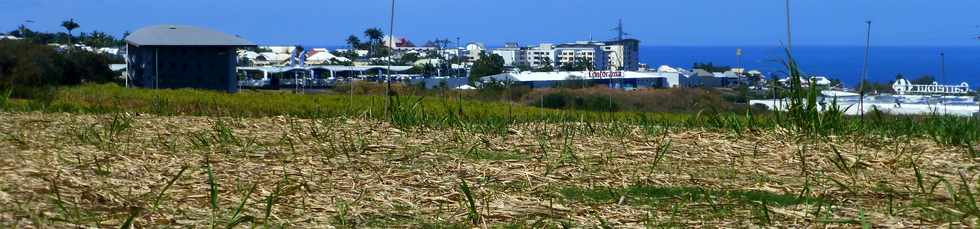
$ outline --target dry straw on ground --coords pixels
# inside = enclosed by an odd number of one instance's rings
[[[135,209],[141,209],[134,226],[224,226],[247,215],[252,219],[242,225],[281,225],[304,228],[337,227],[390,227],[455,224],[482,227],[510,224],[538,227],[585,226],[641,227],[655,225],[693,227],[746,227],[754,225],[785,227],[858,226],[863,224],[884,227],[933,227],[947,224],[977,226],[977,219],[962,204],[968,190],[977,196],[977,159],[968,157],[962,149],[937,145],[926,139],[895,139],[884,136],[813,139],[779,129],[737,134],[714,130],[649,130],[620,126],[590,127],[583,124],[529,124],[512,126],[506,135],[462,129],[396,128],[381,122],[353,119],[335,119],[167,117],[140,115],[93,115],[30,113],[0,113],[0,207],[0,225],[19,227],[119,227]],[[459,180],[465,180],[472,189],[477,219],[472,219]],[[213,170],[217,209],[212,208],[207,166]],[[186,167],[186,171],[161,195],[165,185]],[[234,214],[244,197],[247,201],[239,214]],[[750,197],[737,193],[756,193],[764,197]],[[152,207],[159,195],[159,208]]]

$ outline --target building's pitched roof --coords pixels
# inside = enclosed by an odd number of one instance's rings
[[[144,27],[134,32],[125,38],[128,43],[135,46],[255,46],[255,43],[246,40],[241,38],[213,30],[189,26],[175,25],[158,25],[156,26]]]

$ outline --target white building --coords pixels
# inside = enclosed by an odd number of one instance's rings
[[[392,49],[396,51],[396,52],[401,53],[415,53],[424,54],[429,52],[430,51],[435,51],[438,49],[435,47],[397,47]]]
[[[469,62],[475,62],[475,61],[480,59],[480,55],[485,53],[487,49],[486,50],[486,46],[482,43],[475,42],[471,42],[465,46],[466,54],[466,60]]]
[[[555,50],[556,56],[554,63],[556,68],[567,64],[571,65],[581,62],[590,63],[593,70],[607,70],[607,56],[600,46],[593,44],[581,42],[581,43],[558,45]]]
[[[313,51],[315,52],[307,53],[308,57],[306,59],[306,63],[315,65],[330,64],[341,62],[350,62],[350,59],[344,57],[340,57],[336,56],[329,52],[325,51]]]
[[[276,54],[289,54],[296,50],[297,46],[260,46],[259,49],[268,50]]]
[[[625,39],[620,41],[612,41],[600,43],[594,43],[601,45],[603,50],[607,56],[607,62],[610,70],[618,70],[635,71],[639,69],[639,45],[640,41],[635,39]]]
[[[259,55],[252,61],[257,65],[281,65],[287,63],[290,59],[290,54],[284,53],[267,52],[259,53]]]
[[[517,43],[508,43],[502,48],[498,48],[491,51],[491,53],[502,57],[504,61],[504,67],[514,67],[523,63],[525,58],[524,53]]]
[[[446,63],[443,59],[433,58],[427,58],[423,59],[420,59],[414,62],[413,65],[414,66],[418,67],[422,67],[426,65],[439,66]]]
[[[815,77],[811,77],[808,83],[819,86],[831,86],[832,82],[831,80],[824,76],[813,76]]]
[[[801,77],[800,76],[800,80],[801,86],[808,87],[811,85],[824,86],[831,86],[832,82],[827,77],[823,76],[815,76],[808,79]],[[785,78],[777,80],[784,85],[789,85],[790,83],[790,79],[792,78]]]
[[[504,58],[505,66],[512,67],[525,65],[534,68],[540,68],[549,65],[556,69],[566,64],[574,64],[583,62],[590,63],[593,70],[624,70],[637,71],[640,67],[638,60],[638,40],[627,39],[621,42],[611,42],[607,43],[588,41],[562,44],[544,43],[529,47],[520,47],[513,43],[509,44],[503,48],[494,49],[493,53],[499,55]]]
[[[523,49],[524,55],[524,61],[518,64],[524,64],[529,66],[533,68],[540,68],[549,65],[554,66],[554,62],[557,58],[557,54],[553,43],[542,43],[537,46]]]

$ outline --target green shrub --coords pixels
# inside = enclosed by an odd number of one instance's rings
[[[0,40],[0,88],[12,88],[16,86],[35,87],[56,84],[62,82],[64,76],[63,59],[54,49],[46,46],[34,44],[24,41],[4,40]]]
[[[696,113],[705,111],[720,112],[743,112],[748,106],[737,106],[723,99],[719,94],[703,89],[649,89],[630,91],[625,91],[607,88],[602,86],[577,89],[542,89],[528,92],[520,102],[527,105],[553,109],[569,109],[595,111],[661,112],[682,113]]]
[[[12,89],[0,89],[0,108],[2,108],[6,107],[7,104],[10,97],[12,93]]]
[[[31,98],[33,88],[66,85],[78,85],[84,83],[105,83],[114,81],[115,74],[109,68],[110,60],[108,56],[80,50],[67,53],[59,53],[54,48],[25,41],[9,40],[0,40],[0,88],[13,89],[12,97]]]

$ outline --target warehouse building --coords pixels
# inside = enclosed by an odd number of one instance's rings
[[[128,50],[127,59],[127,84],[138,87],[149,88],[165,88],[169,89],[186,88],[206,89],[230,92],[238,92],[238,82],[236,74],[237,58],[237,49],[245,47],[255,47],[254,43],[238,37],[207,29],[188,26],[166,25],[141,28],[125,38]]]

